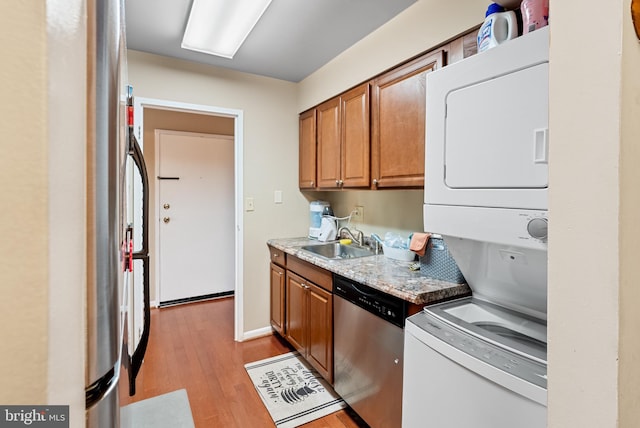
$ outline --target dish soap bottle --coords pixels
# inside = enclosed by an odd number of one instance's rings
[[[518,33],[518,26],[515,12],[511,11],[506,11],[503,7],[493,2],[488,8],[485,16],[485,20],[478,33],[477,40],[478,52],[482,52],[494,47],[506,41],[517,37]]]
[[[523,24],[523,35],[533,31],[548,25],[549,5],[549,0],[523,0],[521,4],[521,8]]]

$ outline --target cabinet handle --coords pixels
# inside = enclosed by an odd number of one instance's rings
[[[373,185],[377,187],[379,182],[378,179],[373,179]]]
[[[310,183],[310,187],[314,187],[314,181],[311,181]]]
[[[341,186],[340,185],[340,181],[338,180],[335,181],[337,187]]]
[[[276,254],[275,252],[273,255],[274,258],[277,258],[278,256],[277,252]]]

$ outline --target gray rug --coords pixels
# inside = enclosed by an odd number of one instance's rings
[[[346,403],[336,394],[328,383],[296,352],[292,352],[252,363],[246,364],[245,368],[275,424],[279,428],[288,428],[295,427],[327,415],[346,407]]]
[[[195,428],[187,393],[185,389],[175,391],[128,405],[121,408],[121,428]]]

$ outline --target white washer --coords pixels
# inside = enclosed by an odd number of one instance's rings
[[[427,308],[407,319],[405,330],[403,413],[402,427],[406,428],[430,426],[441,428],[540,428],[546,426],[546,325],[540,321],[471,297]]]

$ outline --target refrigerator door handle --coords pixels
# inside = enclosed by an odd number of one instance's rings
[[[149,285],[150,280],[149,257],[149,187],[147,170],[142,151],[135,137],[133,129],[133,118],[130,112],[129,127],[129,144],[128,151],[133,160],[134,164],[139,171],[142,183],[142,241],[140,250],[132,253],[133,260],[141,260],[143,265],[143,297],[144,313],[143,330],[137,346],[132,355],[128,357],[128,364],[126,364],[129,377],[129,396],[135,395],[136,389],[136,378],[140,370],[148,344],[150,328],[150,308]],[[129,87],[128,108],[132,113],[133,105],[132,88]]]
[[[85,389],[85,408],[88,410],[94,406],[115,388],[118,382],[119,374],[115,368],[111,368],[104,376],[94,382]]]

